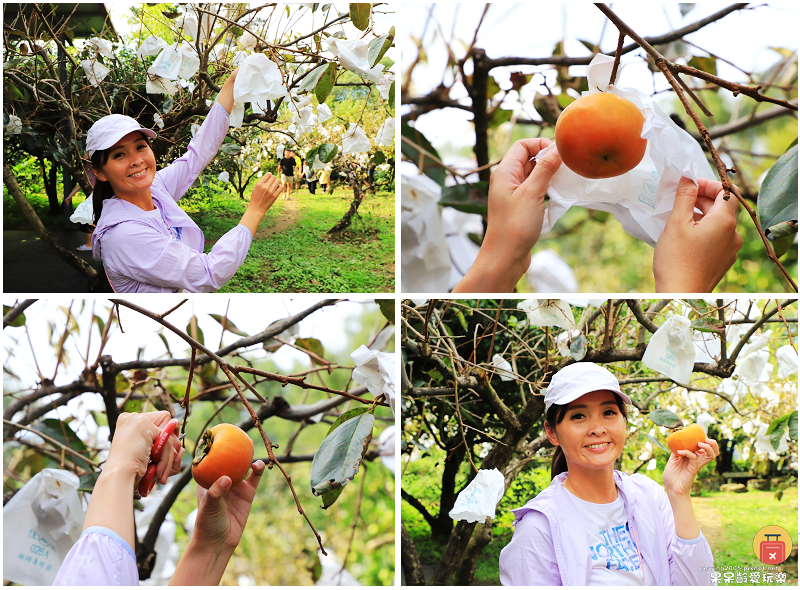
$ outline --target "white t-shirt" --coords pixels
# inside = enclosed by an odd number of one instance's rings
[[[655,580],[648,565],[640,559],[634,537],[629,528],[622,498],[618,495],[614,502],[607,504],[597,504],[588,502],[579,498],[565,488],[585,526],[589,545],[586,549],[592,559],[592,571],[588,582],[588,586],[642,586],[642,571],[647,586],[655,585]]]

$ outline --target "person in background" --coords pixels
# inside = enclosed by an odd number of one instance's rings
[[[309,166],[308,162],[304,158],[303,163],[303,173],[308,184],[310,194],[315,194],[315,190],[317,182],[316,172]]]
[[[292,187],[295,183],[295,175],[294,170],[297,165],[297,163],[292,150],[286,149],[283,157],[280,161],[281,177],[281,181],[283,189],[283,198],[284,200],[288,199],[291,193]]]
[[[134,517],[133,492],[146,473],[152,447],[164,426],[172,419],[167,411],[144,413],[123,413],[119,415],[108,458],[93,489],[80,539],[69,551],[52,585],[85,586],[139,586],[139,577],[134,549],[136,540]],[[198,486],[198,513],[194,531],[170,581],[170,585],[217,585],[242,535],[258,485],[265,469],[264,461],[258,460],[252,464],[252,470],[248,478],[232,487],[229,476],[222,476],[207,490]],[[163,486],[169,477],[181,471],[181,458],[184,453],[176,432],[169,437],[157,466],[156,478]]]
[[[323,193],[327,191],[329,187],[330,181],[330,171],[328,166],[327,166],[321,170],[319,176],[319,183],[323,190]]]

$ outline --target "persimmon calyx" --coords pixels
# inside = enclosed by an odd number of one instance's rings
[[[214,436],[211,430],[206,430],[200,440],[195,451],[195,455],[192,461],[192,465],[197,465],[208,455],[212,448]]]

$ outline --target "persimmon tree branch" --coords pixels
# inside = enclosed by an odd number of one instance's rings
[[[597,8],[618,28],[620,34],[624,33],[632,38],[654,61],[656,65],[662,72],[695,124],[711,156],[723,186],[724,198],[728,200],[732,192],[749,214],[758,232],[770,260],[778,266],[784,276],[796,292],[798,286],[776,255],[760,224],[756,213],[743,197],[727,176],[727,170],[711,140],[707,130],[687,99],[682,86],[677,80],[677,76],[673,72],[673,64],[644,39],[623,22],[606,4],[596,3]]]

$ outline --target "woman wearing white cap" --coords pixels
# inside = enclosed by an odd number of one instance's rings
[[[245,259],[259,223],[279,194],[280,182],[268,172],[257,182],[245,213],[239,224],[222,236],[207,255],[203,253],[205,238],[197,225],[176,203],[215,156],[225,137],[233,104],[233,87],[236,69],[225,83],[200,129],[190,143],[185,155],[159,171],[148,139],[157,136],[152,130],[141,127],[133,118],[117,114],[106,116],[94,123],[87,135],[87,151],[98,181],[94,188],[94,217],[97,223],[92,242],[94,258],[102,260],[112,288],[117,292],[174,292],[182,289],[192,292],[208,292],[218,289],[230,279]]]
[[[622,453],[626,436],[628,396],[623,393],[616,378],[608,370],[593,363],[574,363],[554,374],[545,396],[545,430],[550,441],[557,446],[551,469],[552,483],[523,507],[515,510],[515,530],[512,540],[500,554],[500,580],[505,585],[576,585],[580,586],[669,585],[711,585],[712,551],[695,518],[689,493],[699,469],[719,455],[717,442],[707,438],[697,453],[681,450],[671,455],[663,473],[664,488],[643,474],[628,475],[614,470],[614,462]]]

